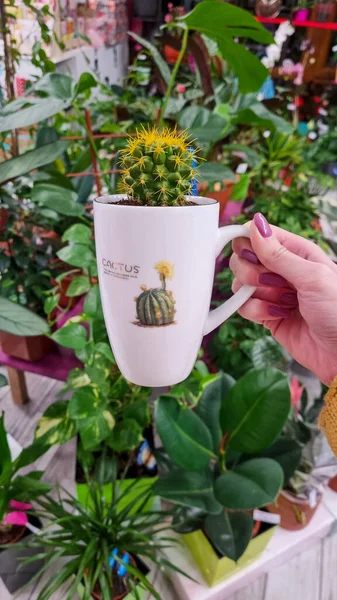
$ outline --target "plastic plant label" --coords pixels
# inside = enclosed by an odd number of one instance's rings
[[[239,164],[236,170],[236,173],[239,174],[245,174],[248,168],[248,164],[246,163],[242,163],[240,164]]]
[[[260,509],[255,509],[253,513],[253,519],[256,521],[260,521],[262,522],[271,524],[276,525],[280,524],[281,517],[277,514],[273,514],[268,512],[259,510]]]

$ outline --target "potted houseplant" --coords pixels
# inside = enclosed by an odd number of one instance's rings
[[[0,418],[0,445],[1,449],[0,462],[0,577],[11,594],[30,580],[41,566],[41,562],[36,566],[18,570],[20,566],[19,557],[30,557],[35,553],[31,551],[20,552],[18,548],[18,542],[37,532],[42,523],[35,517],[30,514],[33,507],[31,502],[37,499],[40,495],[49,491],[51,486],[40,481],[42,473],[37,471],[30,472],[26,475],[17,475],[19,470],[31,464],[46,452],[47,448],[39,444],[35,444],[22,450],[15,459],[12,455],[4,424],[4,414]]]
[[[91,478],[87,481],[89,493],[86,506],[82,505],[76,498],[67,493],[55,500],[47,495],[38,501],[37,515],[43,515],[50,523],[41,533],[38,540],[30,539],[28,545],[33,548],[41,544],[47,549],[41,555],[49,568],[60,558],[68,559],[61,566],[57,565],[57,572],[51,576],[35,600],[49,599],[55,590],[65,583],[67,587],[66,599],[71,600],[78,591],[81,600],[119,600],[137,598],[145,598],[145,593],[150,592],[157,600],[161,598],[148,578],[149,568],[146,564],[155,565],[180,570],[158,554],[165,548],[176,542],[168,536],[168,524],[162,521],[170,514],[159,510],[134,513],[134,504],[147,505],[152,491],[139,489],[135,482],[119,496],[117,488],[115,465],[113,461],[107,460],[102,465],[98,480]],[[111,502],[106,501],[102,485],[108,483],[111,488]],[[58,522],[57,529],[49,525]]]
[[[293,12],[293,20],[296,21],[301,22],[306,21],[309,19],[310,11],[310,2],[307,0],[299,0],[296,7]]]
[[[275,456],[277,449],[283,447],[282,456],[288,455],[287,466],[281,465],[286,468],[285,477],[285,485],[278,498],[276,505],[269,505],[268,509],[272,512],[280,515],[280,524],[282,528],[290,530],[298,530],[307,526],[314,516],[321,501],[323,488],[336,473],[337,469],[336,461],[328,445],[324,435],[317,426],[317,418],[324,404],[324,392],[309,406],[307,396],[304,386],[299,385],[298,379],[294,377],[291,384],[292,410],[281,437],[277,442],[276,448],[267,449],[265,455]]]
[[[123,194],[97,198],[94,211],[96,247],[100,289],[108,334],[118,366],[125,377],[136,384],[150,387],[172,385],[185,379],[192,370],[203,335],[211,331],[227,318],[252,295],[253,287],[245,286],[227,303],[207,315],[211,295],[216,256],[227,242],[239,236],[250,236],[247,228],[238,226],[224,227],[218,230],[219,208],[217,202],[209,198],[191,196],[192,182],[197,173],[193,165],[197,153],[190,147],[187,135],[168,130],[144,129],[128,140],[122,159],[123,170],[120,187]],[[196,288],[199,294],[193,296]]]
[[[204,391],[194,410],[184,401],[184,397],[162,396],[158,401],[156,409],[156,427],[168,459],[158,462],[165,470],[154,485],[154,492],[166,500],[177,505],[173,523],[177,531],[184,534],[184,539],[208,584],[213,585],[231,575],[256,558],[264,549],[274,529],[264,526],[256,537],[251,540],[254,527],[253,510],[265,506],[270,502],[269,498],[276,499],[283,484],[283,474],[281,466],[271,458],[251,458],[257,449],[262,452],[280,432],[288,416],[290,405],[290,394],[286,375],[276,369],[269,368],[250,371],[236,382],[230,375],[221,374],[204,386]]]

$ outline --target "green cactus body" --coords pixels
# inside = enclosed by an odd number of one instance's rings
[[[137,318],[142,325],[149,326],[157,326],[166,325],[174,322],[175,309],[173,297],[171,293],[159,288],[155,288],[144,291],[137,299],[136,306],[137,314]]]
[[[125,193],[141,205],[160,206],[177,206],[186,204],[186,196],[191,194],[191,182],[196,176],[196,170],[192,167],[195,160],[195,153],[190,151],[187,136],[168,129],[161,131],[156,129],[150,130],[142,129],[136,137],[129,139],[121,160],[122,171],[120,191]]]

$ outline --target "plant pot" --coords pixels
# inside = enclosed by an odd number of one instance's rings
[[[0,577],[10,594],[14,594],[19,589],[30,581],[33,577],[43,566],[43,561],[37,561],[25,566],[22,565],[22,558],[25,559],[32,557],[42,551],[42,548],[33,548],[15,549],[15,544],[13,540],[12,548],[8,549],[0,550]],[[29,522],[36,527],[41,528],[41,522],[35,517],[29,516]],[[22,534],[17,541],[23,540],[28,536],[32,535],[28,529],[24,528]]]
[[[337,493],[337,475],[330,479],[330,480],[328,484],[328,487],[333,490],[333,491]]]
[[[1,207],[0,210],[0,234],[3,234],[6,228],[6,226],[8,222],[8,209],[4,207]]]
[[[126,379],[140,386],[153,387],[166,387],[185,380],[192,370],[204,335],[213,330],[236,311],[251,295],[255,289],[244,285],[236,295],[208,315],[212,291],[216,257],[227,243],[236,237],[249,236],[249,230],[243,226],[218,227],[219,215],[219,205],[214,199],[192,196],[193,205],[181,206],[158,207],[118,204],[129,200],[124,195],[96,198],[94,211],[96,238],[96,246],[100,289],[106,326],[115,357],[119,368]]]
[[[59,305],[62,308],[68,308],[66,307],[72,308],[78,299],[78,297],[68,297],[67,294],[68,289],[71,283],[75,278],[79,276],[79,272],[65,276],[59,283],[54,279],[50,280],[53,287],[58,287],[58,293],[60,294]]]
[[[208,184],[203,182],[199,183],[199,190],[206,193],[209,198],[216,200],[219,204],[220,217],[220,221],[222,220],[223,214],[226,207],[230,199],[235,183],[234,181],[229,180],[222,182],[223,188],[219,191],[208,191]]]
[[[310,13],[310,9],[298,9],[294,11],[293,15],[293,19],[294,21],[303,22],[308,20],[309,18]]]
[[[319,496],[318,501],[315,507],[311,507],[309,501],[298,498],[293,494],[284,490],[282,490],[277,499],[277,505],[268,505],[268,510],[275,514],[279,514],[281,518],[280,525],[283,528],[290,531],[294,531],[303,529],[310,523],[322,499],[322,494]]]
[[[150,574],[149,570],[141,560],[138,559],[135,561],[132,556],[131,559],[133,565],[138,567],[147,578]],[[125,592],[125,593],[114,596],[111,600],[135,600],[135,592]],[[144,589],[144,587],[140,585],[136,586],[137,597],[140,600],[145,600],[148,596],[148,590]],[[81,600],[84,598],[85,590],[83,584],[80,584],[77,589],[79,598]],[[95,600],[101,600],[101,596],[100,593],[93,592],[91,597]]]
[[[133,17],[142,19],[149,18],[153,18],[157,16],[158,6],[158,0],[133,0]]]
[[[220,557],[216,552],[202,530],[183,535],[183,538],[202,574],[209,586],[213,586],[230,577],[257,559],[264,550],[275,531],[278,527],[264,524],[264,529],[261,533],[251,540],[246,550],[239,560],[236,562],[226,557]]]
[[[42,335],[36,336],[17,336],[6,332],[0,331],[0,343],[2,351],[6,354],[15,358],[31,362],[39,361],[41,359],[49,353],[53,345],[51,340],[47,337]]]
[[[138,480],[138,484],[119,502],[119,511],[123,510],[132,501],[137,498],[138,495],[146,490],[149,490],[157,479],[157,477],[145,477]],[[76,483],[76,491],[78,499],[84,507],[88,505],[89,492],[87,483]],[[119,493],[123,492],[136,480],[132,479],[117,480],[116,487]],[[103,494],[109,504],[112,500],[112,484],[107,484],[103,486]],[[154,498],[150,498],[148,502],[143,507],[141,512],[145,512],[152,509]],[[130,514],[136,514],[143,501],[142,498],[133,508],[130,512]]]
[[[180,52],[174,48],[168,45],[164,45],[164,52],[165,58],[167,63],[172,65],[176,63]],[[188,64],[188,58],[185,54],[182,61],[182,64]]]

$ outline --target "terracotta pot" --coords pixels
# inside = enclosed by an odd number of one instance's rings
[[[315,513],[322,499],[322,495],[319,496],[316,506],[312,508],[307,500],[303,500],[298,498],[293,494],[284,490],[279,495],[277,501],[277,505],[268,505],[267,507],[270,512],[274,514],[279,514],[281,518],[280,526],[287,530],[294,531],[303,529],[309,524]]]
[[[71,298],[67,296],[67,291],[71,283],[75,278],[79,276],[79,272],[65,276],[59,283],[54,279],[51,280],[52,285],[58,288],[58,292],[60,295],[59,303],[58,303],[61,308],[68,308],[66,307],[72,308],[78,299],[78,297],[71,297]]]
[[[0,331],[0,344],[3,352],[15,358],[32,362],[38,361],[48,354],[52,347],[52,341],[47,337],[42,335],[36,336],[17,336],[6,332]]]
[[[255,521],[252,533],[252,538],[255,538],[259,533],[261,526],[261,522],[259,521]]]
[[[328,486],[331,489],[335,492],[337,493],[337,475],[330,479]]]
[[[129,591],[127,589],[124,593],[117,595],[119,596],[113,596],[115,597],[111,600],[123,600],[129,593]],[[94,592],[92,592],[92,597],[96,600],[101,600],[102,597],[100,593]],[[136,563],[132,556],[130,556],[131,562],[134,567],[137,567]]]
[[[219,218],[220,220],[228,202],[229,202],[235,183],[234,181],[229,180],[227,181],[223,181],[224,188],[219,191],[215,191],[211,192],[208,189],[208,184],[204,182],[199,183],[199,193],[203,194],[207,191],[207,197],[212,198],[218,201],[220,205]]]
[[[171,47],[172,46],[165,45],[164,50],[164,52],[165,58],[168,64],[175,64],[179,56],[179,51]],[[188,63],[188,59],[186,55],[185,55],[182,62],[183,64],[187,64]]]
[[[16,536],[11,540],[6,542],[6,544],[14,544],[16,543],[22,538],[26,531],[26,527],[24,525],[23,528],[22,526]]]
[[[8,209],[4,207],[1,207],[0,210],[0,234],[4,233],[6,226],[8,222]]]

